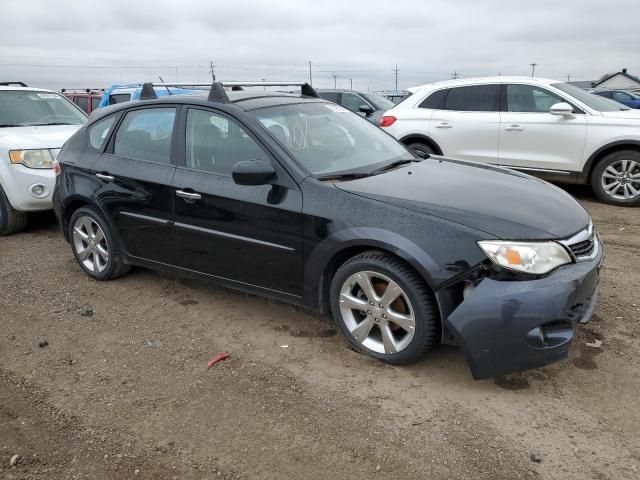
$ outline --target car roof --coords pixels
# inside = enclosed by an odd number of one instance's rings
[[[27,91],[40,92],[55,93],[59,93],[52,90],[45,89],[41,88],[31,87],[11,86],[13,85],[8,86],[0,85],[0,91]]]
[[[478,77],[454,79],[441,81],[409,88],[408,90],[413,93],[424,88],[430,88],[451,87],[467,85],[475,85],[499,83],[524,83],[542,85],[549,85],[557,83],[562,83],[562,81],[547,78],[524,76],[490,76],[488,77]]]

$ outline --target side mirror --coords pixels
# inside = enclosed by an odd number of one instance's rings
[[[567,116],[573,114],[573,107],[567,103],[561,102],[555,104],[550,107],[550,114],[554,115],[558,115]]]
[[[374,111],[373,107],[369,106],[371,105],[364,104],[359,107],[359,112],[363,113],[367,116],[373,113]]]
[[[232,177],[235,183],[239,185],[265,185],[275,178],[276,174],[275,170],[269,163],[261,160],[238,161],[233,167],[232,172]]]

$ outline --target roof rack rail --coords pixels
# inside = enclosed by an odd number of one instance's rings
[[[63,88],[61,89],[61,93],[96,93],[104,92],[105,88],[100,87],[102,88]]]
[[[256,87],[260,86],[264,87],[271,86],[301,86],[301,95],[310,97],[321,98],[315,89],[311,85],[306,82],[296,81],[291,82],[247,81],[223,81],[211,83],[211,88],[209,93],[208,100],[212,102],[227,103],[230,101],[223,87],[231,87],[231,91],[236,91],[243,90],[243,87]]]
[[[17,86],[28,87],[28,85],[23,82],[19,81],[10,81],[6,82],[0,82],[0,86]]]

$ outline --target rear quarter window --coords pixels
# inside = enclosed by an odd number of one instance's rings
[[[105,143],[114,124],[116,119],[116,115],[112,115],[98,121],[89,127],[89,142],[91,146],[95,149],[100,150]]]
[[[444,105],[445,100],[450,89],[443,89],[434,92],[429,95],[419,106],[419,108],[434,109],[442,109]]]

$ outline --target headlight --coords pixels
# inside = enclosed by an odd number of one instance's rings
[[[47,149],[39,149],[37,150],[14,150],[9,152],[11,162],[15,164],[21,164],[29,168],[40,169],[50,169],[53,165],[53,158],[51,152]]]
[[[503,241],[481,241],[477,243],[493,262],[508,269],[530,274],[545,274],[562,265],[570,263],[572,261],[567,251],[559,243],[551,241],[545,242],[525,242]]]

